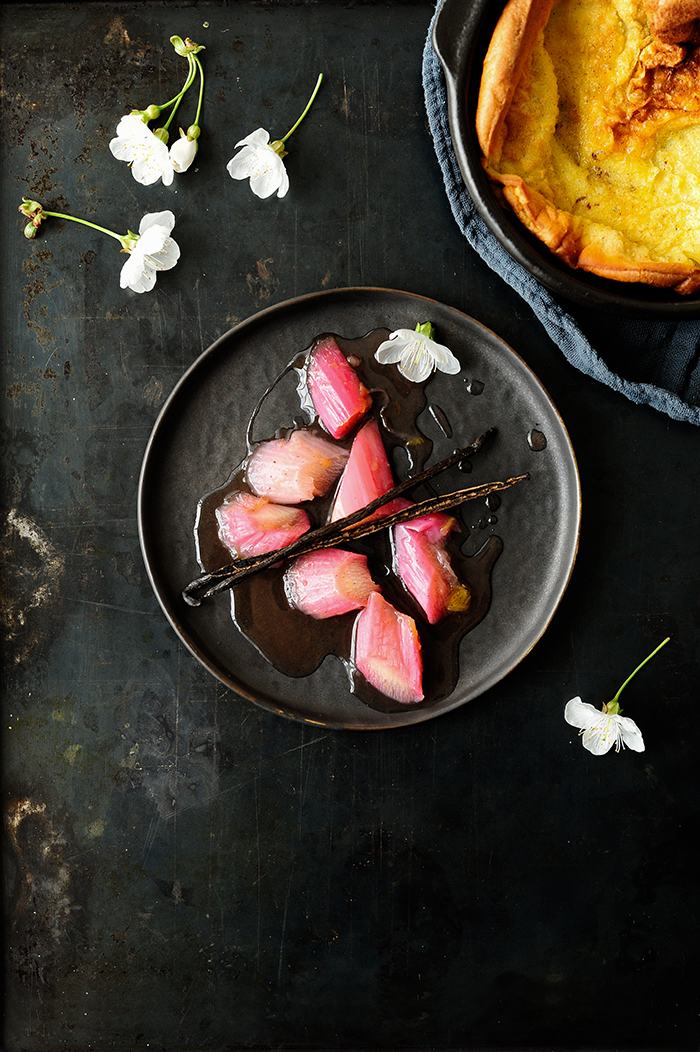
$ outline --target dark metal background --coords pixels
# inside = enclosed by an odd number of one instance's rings
[[[698,1040],[697,862],[699,430],[628,401],[572,370],[519,299],[477,259],[460,236],[449,210],[424,118],[420,66],[433,4],[241,3],[3,5],[2,248],[4,658],[2,737],[6,924],[5,1047],[12,1051],[271,1048],[696,1048]],[[139,551],[135,510],[139,466],[159,408],[187,366],[232,325],[271,304],[310,292],[352,285],[404,289],[465,310],[509,342],[541,378],[563,416],[580,462],[584,515],[579,557],[567,595],[542,641],[502,683],[468,705],[424,724],[385,732],[346,732],[310,728],[263,711],[226,690],[179,645],[150,589]],[[141,187],[107,149],[122,114],[174,95],[185,69],[168,42],[174,32],[205,44],[206,92],[198,160],[169,187]],[[145,296],[120,291],[117,242],[73,224],[49,220],[34,242],[25,241],[17,208],[23,194],[124,233],[147,211],[172,208],[182,260]],[[575,694],[600,704],[666,634],[673,640],[624,692],[624,708],[644,730],[647,752],[591,757],[562,718],[564,703]],[[283,136],[302,109],[320,71],[326,78],[312,111],[290,142],[288,198],[261,202],[224,171],[237,140],[260,124]],[[195,106],[189,95],[180,112],[188,124]]]

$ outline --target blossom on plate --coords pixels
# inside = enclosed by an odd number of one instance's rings
[[[390,334],[389,339],[380,344],[375,353],[376,360],[381,364],[397,364],[400,373],[408,380],[417,383],[427,380],[435,369],[451,374],[459,373],[460,365],[457,359],[447,347],[434,341],[434,330],[431,323],[424,323],[416,326],[416,330],[398,329]]]
[[[190,132],[185,133],[181,129],[181,137],[170,147],[169,154],[171,163],[175,172],[179,173],[183,173],[188,170],[194,160],[198,146],[197,136],[190,137]]]
[[[613,745],[618,752],[621,746],[626,746],[634,751],[641,752],[645,749],[642,734],[634,721],[617,713],[610,713],[597,709],[591,704],[582,701],[579,696],[567,702],[564,712],[565,720],[572,726],[579,728],[584,748],[596,755],[602,755],[608,752]]]
[[[227,170],[233,179],[242,180],[248,178],[253,192],[263,200],[277,192],[279,198],[285,197],[289,187],[289,179],[282,158],[286,152],[279,141],[270,145],[270,134],[262,128],[258,128],[235,145],[242,148],[227,164]]]
[[[155,284],[157,272],[170,269],[176,265],[180,255],[179,245],[170,237],[176,219],[170,210],[157,213],[147,213],[141,220],[138,235],[127,234],[122,243],[129,256],[122,268],[120,279],[120,288],[128,287],[139,293],[151,290]]]
[[[164,185],[171,185],[175,169],[165,142],[149,128],[139,114],[128,114],[120,120],[116,130],[116,137],[109,142],[109,149],[116,159],[124,161],[130,165],[132,173],[136,181],[144,185],[151,185],[162,179]]]

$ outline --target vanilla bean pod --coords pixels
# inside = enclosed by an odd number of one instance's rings
[[[464,502],[510,486],[530,476],[523,476],[503,482],[491,483],[428,499],[393,515],[365,521],[374,511],[480,450],[488,438],[495,434],[495,428],[490,428],[469,446],[455,452],[440,462],[405,480],[389,491],[350,515],[305,534],[292,544],[262,555],[234,561],[191,582],[183,591],[182,596],[189,605],[198,606],[201,600],[233,586],[242,579],[273,565],[281,560],[357,539],[399,523],[409,521],[432,511],[443,510]],[[204,588],[200,599],[193,593]]]

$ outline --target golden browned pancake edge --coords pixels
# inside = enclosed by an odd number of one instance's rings
[[[555,256],[568,265],[616,281],[676,289],[681,295],[695,292],[700,286],[700,268],[689,262],[630,259],[623,254],[611,252],[593,240],[578,217],[560,208],[526,183],[520,176],[498,172],[498,164],[508,131],[507,118],[516,89],[530,61],[540,33],[546,26],[557,0],[508,0],[495,29],[484,62],[475,123],[484,166],[490,178],[501,186],[503,196],[524,226],[549,248]],[[650,26],[659,42],[668,44],[700,37],[700,0],[643,0]]]
[[[509,0],[498,21],[485,57],[476,114],[476,130],[483,154],[488,160],[495,160],[499,157],[505,134],[505,120],[517,86],[525,68],[531,57],[539,33],[546,25],[556,0]]]

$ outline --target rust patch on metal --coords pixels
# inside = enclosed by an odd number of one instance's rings
[[[65,568],[64,558],[49,540],[44,532],[31,518],[12,508],[7,515],[3,534],[0,540],[0,556],[4,565],[0,595],[0,618],[9,654],[14,665],[20,665],[27,661],[40,643],[47,641],[44,612],[54,612],[60,601],[60,584]]]

